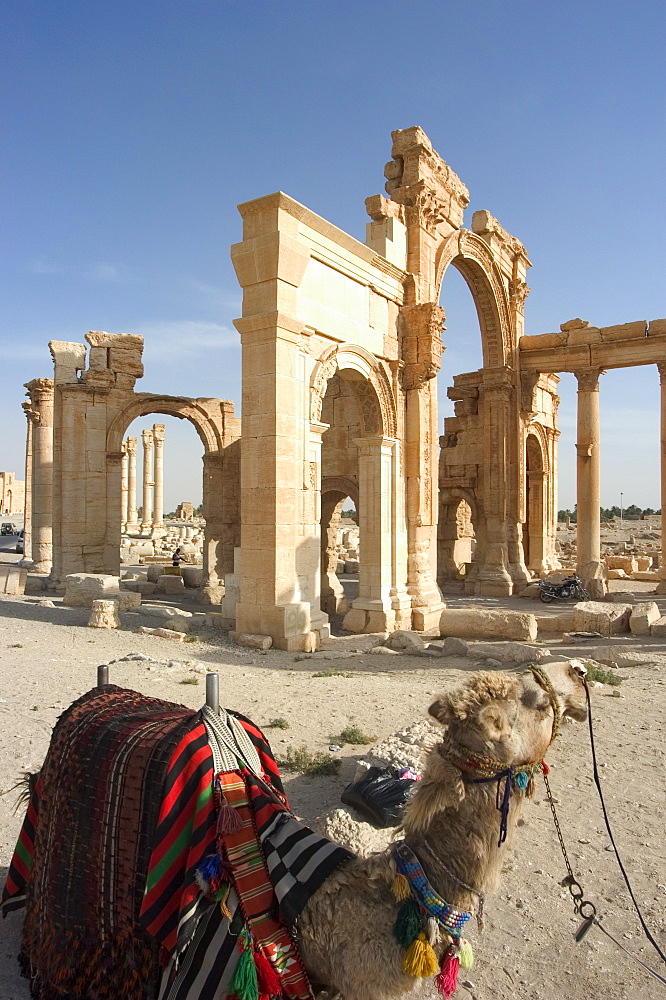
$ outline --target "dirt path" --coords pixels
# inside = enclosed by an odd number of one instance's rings
[[[88,610],[38,606],[35,599],[0,599],[0,791],[14,784],[23,770],[40,767],[54,722],[62,709],[95,682],[95,665],[138,651],[162,663],[128,661],[112,666],[112,682],[197,708],[204,700],[204,670],[211,667],[219,672],[223,703],[244,712],[263,727],[278,716],[288,720],[289,730],[268,730],[277,757],[290,745],[326,751],[331,738],[351,722],[379,738],[422,718],[433,694],[458,680],[470,662],[350,653],[348,658],[331,658],[321,653],[308,660],[275,650],[264,654],[239,649],[222,636],[198,631],[194,642],[177,645],[164,639],[136,634],[139,616],[124,616],[123,630],[103,633],[86,628]],[[548,805],[538,793],[506,865],[500,891],[488,902],[485,933],[471,932],[478,961],[456,996],[464,1000],[569,1000],[602,996],[610,1000],[656,1000],[663,991],[595,929],[578,945],[572,938],[577,925],[567,892],[558,885],[565,873]],[[666,944],[666,866],[664,748],[666,672],[652,665],[623,670],[622,698],[611,697],[611,688],[594,688],[593,707],[597,745],[607,802],[618,843],[646,917],[663,948]],[[589,898],[595,902],[611,930],[624,945],[658,968],[659,960],[641,934],[609,846],[592,781],[587,727],[568,724],[550,754],[551,780],[570,857]],[[342,766],[338,777],[313,779],[298,775],[286,778],[287,790],[295,810],[307,820],[339,803],[340,793],[366,748],[346,746],[340,753]],[[27,1000],[29,993],[15,963],[21,919],[13,914],[4,923],[0,937],[0,1000]],[[4,877],[22,817],[12,812],[15,793],[0,797],[0,873]],[[336,649],[368,649],[373,639],[354,636],[341,641]],[[435,999],[436,991],[427,985],[418,995]],[[189,666],[165,664],[169,660],[192,660]]]

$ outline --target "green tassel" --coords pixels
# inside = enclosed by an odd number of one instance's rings
[[[229,990],[230,994],[241,1000],[258,1000],[259,996],[257,973],[252,951],[249,947],[240,955]]]
[[[468,970],[472,968],[474,959],[471,943],[467,940],[461,938],[458,947],[458,955],[460,963],[460,968],[464,970]]]
[[[403,948],[409,948],[412,943],[421,931],[423,922],[418,903],[413,898],[404,902],[400,908],[394,925],[393,932],[396,939]]]

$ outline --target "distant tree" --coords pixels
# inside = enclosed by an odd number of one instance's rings
[[[558,511],[558,522],[566,522],[568,517],[572,523],[576,523],[576,510],[563,509],[563,510]]]
[[[197,507],[195,508],[194,513],[197,516],[203,516],[203,503],[202,503]]]
[[[355,508],[352,508],[341,511],[341,518],[356,520],[357,516],[357,512]]]
[[[655,511],[651,508],[647,508],[642,510],[642,515],[644,518],[655,514]]]
[[[642,513],[642,509],[633,504],[624,509],[624,514],[627,516],[636,516],[640,517]]]

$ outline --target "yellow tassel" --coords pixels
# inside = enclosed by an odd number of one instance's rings
[[[428,942],[424,933],[420,933],[410,946],[405,955],[403,966],[404,971],[416,977],[426,977],[433,976],[439,972],[439,965],[436,954]]]
[[[460,968],[464,970],[468,970],[472,968],[474,959],[471,943],[467,940],[461,938],[458,947],[458,955],[460,963]]]
[[[411,898],[411,890],[408,879],[401,873],[397,873],[392,884],[392,891],[396,900],[403,901]]]

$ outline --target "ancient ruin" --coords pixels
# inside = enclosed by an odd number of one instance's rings
[[[137,438],[124,436],[134,418],[155,412],[190,419],[204,443],[203,583],[226,625],[238,633],[270,637],[274,646],[292,650],[313,649],[330,630],[329,615],[344,615],[343,629],[361,633],[409,629],[438,634],[447,592],[507,597],[573,558],[557,531],[558,372],[574,372],[578,379],[578,513],[576,566],[592,596],[603,597],[610,565],[602,557],[599,526],[600,496],[599,377],[607,368],[656,363],[666,392],[666,319],[596,329],[580,319],[563,323],[559,334],[523,335],[529,259],[525,247],[487,211],[473,212],[470,230],[462,226],[470,194],[420,128],[393,132],[392,158],[385,169],[387,195],[369,197],[366,243],[361,243],[280,191],[240,205],[244,237],[230,251],[243,296],[242,317],[235,321],[242,343],[242,419],[228,401],[136,394],[134,381],[143,374],[141,337],[90,332],[86,344],[51,342],[55,377],[28,382],[26,552],[56,587],[72,572],[119,573],[121,546],[124,561],[160,555],[175,538],[164,524],[162,473],[164,424],[143,431],[141,456]],[[452,265],[468,284],[479,319],[483,366],[477,371],[446,376],[456,413],[439,428],[436,386],[444,349],[444,311],[439,301],[443,278]],[[345,538],[341,512],[348,497],[357,509],[358,533]],[[358,575],[358,593],[346,597],[339,579],[341,569]],[[662,500],[666,503],[666,408],[662,406]],[[143,517],[137,517],[137,459],[143,476]],[[193,523],[176,537],[191,541],[199,528]],[[184,522],[194,516],[190,505],[180,505]]]
[[[21,480],[17,480],[14,473],[10,472],[0,472],[0,515],[22,514],[24,510],[25,500],[25,482]]]

